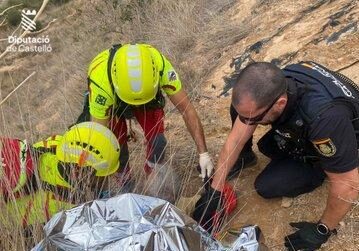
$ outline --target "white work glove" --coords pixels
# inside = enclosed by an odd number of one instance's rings
[[[210,156],[208,152],[204,152],[204,153],[199,154],[199,163],[201,170],[201,174],[198,176],[201,177],[203,181],[207,175],[208,178],[209,177],[210,177],[213,171],[214,167],[214,165]]]

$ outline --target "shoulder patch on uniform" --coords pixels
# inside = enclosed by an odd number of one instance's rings
[[[107,98],[99,94],[99,95],[96,96],[95,102],[101,105],[105,105],[106,103]]]
[[[176,72],[172,70],[173,71],[169,71],[168,74],[168,79],[169,81],[173,81],[177,80],[177,76]]]
[[[334,155],[336,152],[336,148],[334,144],[330,138],[326,138],[328,139],[323,139],[312,141],[313,144],[317,151],[322,155],[326,157],[330,157]]]

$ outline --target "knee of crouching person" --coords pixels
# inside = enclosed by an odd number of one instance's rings
[[[255,181],[254,184],[255,189],[258,194],[259,195],[264,198],[267,199],[274,198],[278,196],[275,196],[271,188],[263,178],[260,177],[262,176],[258,176]]]

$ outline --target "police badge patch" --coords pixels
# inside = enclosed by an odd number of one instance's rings
[[[326,138],[328,139],[323,139],[314,141],[312,142],[317,151],[322,155],[326,157],[330,157],[334,155],[336,152],[336,148],[334,144],[330,138]]]

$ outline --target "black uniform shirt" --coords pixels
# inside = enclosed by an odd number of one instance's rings
[[[354,169],[359,166],[357,144],[357,142],[353,126],[351,121],[352,113],[349,107],[342,104],[336,104],[324,112],[316,119],[310,125],[308,134],[309,138],[313,145],[320,160],[320,167],[329,172],[338,173],[346,172]]]
[[[308,138],[304,139],[308,142],[309,149],[306,149],[306,154],[311,156],[316,155],[319,159],[319,163],[315,161],[320,167],[329,172],[340,173],[349,171],[359,166],[357,143],[356,137],[351,120],[353,116],[349,107],[343,104],[336,104],[324,111],[324,112],[310,124],[307,132]],[[277,128],[287,124],[298,110],[297,101],[302,94],[297,91],[300,84],[288,79],[288,102],[281,116],[272,124],[272,128]]]

